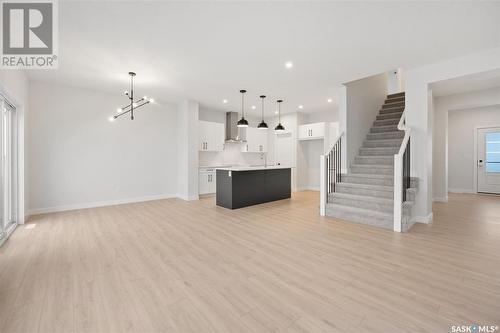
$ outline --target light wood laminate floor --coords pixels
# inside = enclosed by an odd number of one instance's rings
[[[174,199],[49,214],[32,218],[35,228],[30,230],[21,225],[0,250],[0,332],[348,332],[450,332],[450,325],[471,324],[500,325],[500,198],[495,196],[451,195],[449,203],[435,204],[433,225],[416,224],[406,235],[318,216],[318,194],[314,192],[299,192],[292,199],[231,211],[215,206],[213,197],[190,203]]]

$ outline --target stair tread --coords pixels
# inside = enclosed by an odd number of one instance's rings
[[[387,198],[383,198],[372,196],[359,195],[355,194],[343,193],[333,192],[335,193],[331,193],[332,196],[337,197],[353,199],[357,200],[362,201],[376,202],[386,204],[391,204],[393,203],[393,199]]]
[[[344,185],[349,187],[353,187],[363,189],[377,190],[388,191],[393,191],[394,186],[376,185],[368,184],[364,184],[345,182],[339,182],[341,183],[337,183],[337,185]]]
[[[393,177],[393,175],[392,174],[388,175],[384,174],[377,174],[359,173],[354,173],[350,172],[350,173],[344,175],[349,176],[362,177],[367,178],[371,178],[388,179],[392,179]]]
[[[351,164],[351,167],[355,167],[372,168],[377,168],[392,169],[394,168],[393,165],[375,164]]]
[[[390,149],[394,149],[394,147],[363,147],[363,146],[359,149],[367,150],[376,151],[381,150],[381,151]]]
[[[367,159],[385,158],[393,157],[394,154],[385,154],[383,155],[357,155],[356,158]]]

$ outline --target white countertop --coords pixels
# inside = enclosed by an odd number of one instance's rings
[[[237,171],[244,171],[261,170],[280,169],[289,169],[292,167],[288,166],[274,165],[272,166],[266,166],[268,167],[262,166],[239,166],[229,167],[215,168],[218,170]]]

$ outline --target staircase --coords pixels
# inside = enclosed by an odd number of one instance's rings
[[[405,135],[404,131],[398,130],[398,126],[404,110],[405,102],[405,93],[389,94],[366,138],[347,174],[341,174],[335,185],[334,193],[328,193],[325,214],[329,216],[389,229],[393,230],[394,226],[394,155],[398,153]],[[402,208],[402,232],[410,229],[411,211],[417,189],[417,181],[413,178],[408,178],[410,185],[406,190],[406,196]]]

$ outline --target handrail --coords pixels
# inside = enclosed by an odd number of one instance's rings
[[[335,146],[344,134],[345,132],[343,131],[339,134],[338,134],[333,142],[334,142],[331,146],[329,150],[326,151],[326,155],[327,154],[333,150]]]
[[[409,143],[411,135],[411,128],[406,126],[406,110],[404,110],[397,126],[398,130],[404,131],[405,134],[397,154],[394,155],[394,231],[401,232],[402,230],[402,204],[406,197],[406,190],[409,185],[409,181],[407,179],[405,185],[404,183],[403,174],[405,170],[407,174],[406,177],[409,179],[410,156],[409,151]],[[407,165],[403,165],[405,161]]]

